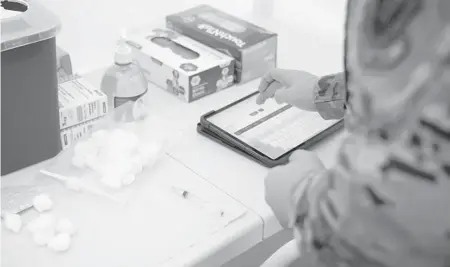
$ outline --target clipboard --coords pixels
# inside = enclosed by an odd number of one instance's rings
[[[259,94],[259,92],[255,92],[220,109],[211,111],[203,115],[197,125],[197,132],[202,135],[232,150],[241,155],[266,167],[271,168],[281,165],[288,164],[290,155],[296,150],[301,149],[308,150],[316,144],[331,135],[342,129],[344,124],[342,119],[335,122],[310,138],[299,143],[278,157],[272,158],[263,153],[259,150],[240,139],[209,121],[210,118],[239,104],[249,100]]]

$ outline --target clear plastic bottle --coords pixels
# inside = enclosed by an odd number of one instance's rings
[[[115,64],[108,68],[103,77],[101,84],[101,90],[108,96],[108,107],[110,112],[129,101],[137,102],[138,101],[143,102],[142,97],[147,93],[148,87],[148,83],[139,65],[133,61],[133,52],[130,46],[126,42],[124,37],[122,37],[115,53],[115,59],[114,57]],[[126,116],[129,117],[133,117],[133,113]]]

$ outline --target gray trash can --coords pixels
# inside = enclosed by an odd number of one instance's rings
[[[20,0],[15,1],[2,1],[2,5],[6,12],[2,12],[1,27],[1,160],[1,176],[28,166],[48,159],[58,154],[61,149],[59,121],[58,94],[56,62],[56,46],[55,37],[60,28],[60,20],[35,0]],[[13,10],[18,11],[17,15],[11,14]]]

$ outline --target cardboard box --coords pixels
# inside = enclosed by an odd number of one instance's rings
[[[65,149],[69,147],[74,143],[86,135],[91,133],[93,128],[95,125],[102,117],[98,117],[100,118],[93,119],[65,129],[61,130],[61,136],[62,148]]]
[[[59,102],[60,124],[60,128],[63,129],[106,115],[108,111],[107,96],[101,91],[93,86],[83,78],[79,77],[75,77],[74,79],[59,84],[58,92]]]
[[[177,96],[187,102],[191,102],[218,91],[229,87],[234,84],[234,74],[235,61],[234,59],[196,41],[168,29],[156,29],[132,31],[127,35],[127,43],[134,48],[134,58],[142,68],[147,79],[160,87]]]
[[[236,60],[236,82],[246,82],[262,76],[269,70],[276,67],[277,53],[277,34],[267,30],[248,22],[225,13],[210,6],[206,5],[201,5],[180,13],[170,15],[166,17],[166,26],[171,29],[235,58]]]

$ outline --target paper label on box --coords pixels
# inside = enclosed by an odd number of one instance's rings
[[[166,23],[168,27],[221,52],[233,57],[236,59],[236,68],[235,70],[236,82],[245,82],[261,76],[270,69],[268,66],[274,64],[266,64],[269,56],[264,54],[264,50],[271,54],[272,58],[276,58],[276,44],[277,34],[273,33],[258,26],[206,5],[201,5],[173,15],[166,16]],[[256,59],[248,54],[259,54],[263,55]],[[271,40],[269,45],[267,45],[268,40]]]
[[[220,39],[228,41],[234,44],[235,46],[239,48],[243,48],[246,44],[246,42],[242,40],[228,32],[226,32],[211,25],[204,23],[197,25],[198,29],[202,30],[208,34]]]
[[[62,129],[79,124],[83,122],[97,118],[107,114],[107,96],[102,92],[94,87],[84,79],[78,76],[77,78],[60,84],[58,93],[59,99],[60,121],[60,128]]]
[[[91,133],[95,125],[102,117],[101,117],[85,122],[79,124],[65,129],[61,130],[61,141],[63,149],[65,149],[71,146],[71,145],[85,136]]]
[[[274,33],[249,22],[231,15],[207,5],[202,5],[168,16],[166,19],[168,27],[181,30],[185,34],[191,36],[184,31],[188,29],[196,30],[204,35],[210,36],[211,38],[228,44],[236,49],[241,50],[254,45],[275,35]]]
[[[166,29],[153,29],[127,36],[133,45],[134,57],[143,70],[147,79],[151,82],[182,99],[188,102],[192,101],[230,86],[234,83],[234,73],[235,61],[234,59],[192,39],[178,34]],[[151,42],[156,38],[162,38],[155,42]]]
[[[71,145],[72,141],[72,133],[71,129],[66,129],[61,131],[61,138],[62,148],[65,149]]]

